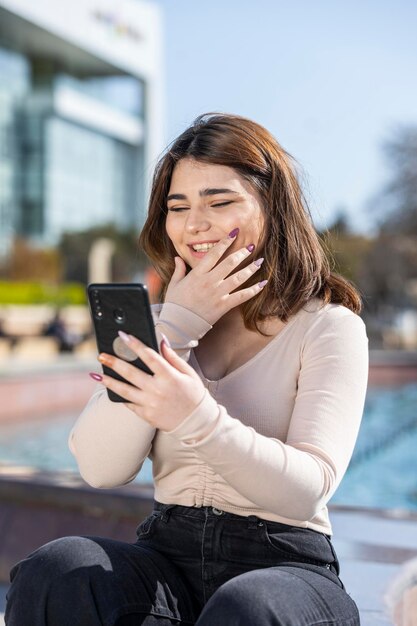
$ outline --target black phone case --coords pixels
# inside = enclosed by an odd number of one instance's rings
[[[124,348],[118,335],[119,330],[135,336],[148,346],[158,351],[158,347],[152,315],[146,286],[142,284],[96,284],[88,285],[87,292],[91,315],[94,327],[98,351],[124,358],[116,352],[115,345]],[[126,358],[131,364],[150,374],[150,369],[137,357],[133,360]],[[114,402],[126,402],[126,400],[107,388],[108,398]],[[124,382],[122,377],[111,369],[103,365],[103,370],[105,374]]]

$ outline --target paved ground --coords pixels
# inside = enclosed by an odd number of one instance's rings
[[[334,534],[334,543],[341,562],[341,577],[348,591],[356,601],[360,609],[362,626],[378,626],[392,623],[387,616],[384,605],[384,597],[387,587],[400,570],[403,563],[417,556],[417,518],[413,516],[407,519],[393,512],[390,516],[372,510],[360,512],[337,509],[331,512]]]
[[[370,510],[360,510],[341,508],[332,508],[331,514],[334,530],[334,543],[342,565],[341,577],[348,591],[356,601],[360,609],[362,626],[383,626],[391,623],[386,614],[383,602],[383,597],[389,583],[398,572],[404,562],[417,556],[417,517],[404,517],[398,514],[388,514]],[[3,626],[3,616],[5,603],[6,585],[0,585],[0,626]]]
[[[0,585],[0,626],[4,626],[4,616],[5,598],[7,587],[6,585]]]

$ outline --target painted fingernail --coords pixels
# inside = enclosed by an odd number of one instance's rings
[[[260,258],[256,260],[255,259],[254,264],[258,267],[260,267],[262,264],[264,260],[264,258]]]
[[[131,341],[131,339],[129,335],[124,332],[120,330],[118,332],[119,337],[126,343],[129,344]]]
[[[99,359],[97,360],[101,363],[107,364],[110,363],[110,359],[105,354],[101,353],[100,353],[97,358]]]
[[[230,237],[228,238],[234,238],[238,235],[239,231],[239,228],[236,228],[234,229],[230,232],[228,236]]]
[[[251,252],[255,249],[255,245],[253,244],[251,244],[247,246],[247,250],[250,252]]]
[[[262,288],[267,284],[268,280],[264,280],[260,282],[259,281],[258,286],[260,288]]]
[[[90,372],[89,375],[93,380],[98,381],[102,381],[103,379],[103,377],[99,374],[92,372]]]
[[[162,338],[161,345],[163,341],[167,347],[170,348],[171,348],[171,345],[167,337],[162,333],[161,334]]]

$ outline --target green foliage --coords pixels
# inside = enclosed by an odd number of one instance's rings
[[[332,271],[341,275],[352,282],[361,290],[361,285],[362,271],[365,259],[373,245],[373,239],[364,236],[352,233],[350,229],[347,214],[344,209],[340,209],[334,222],[324,231],[318,233],[324,250],[329,260]]]
[[[376,215],[383,217],[379,220],[381,233],[410,236],[417,236],[417,126],[408,125],[397,128],[384,145],[384,152],[390,167],[391,175],[380,193],[374,199],[371,205]]]
[[[110,224],[92,228],[79,232],[69,232],[62,235],[58,248],[63,262],[63,276],[66,281],[88,282],[88,257],[92,246],[97,239],[104,238],[111,240],[115,245],[114,253],[112,257],[112,277],[115,282],[129,282],[136,273],[147,265],[146,257],[138,245],[138,232],[133,230],[121,231],[114,225]]]
[[[59,253],[55,248],[39,248],[21,237],[16,237],[8,258],[2,260],[0,268],[0,280],[20,281],[38,283],[47,283],[56,284],[62,282],[62,265]]]
[[[9,304],[27,305],[40,304],[49,304],[57,306],[74,305],[86,304],[85,285],[78,283],[67,283],[59,285],[54,285],[37,282],[24,282],[0,281],[0,305]]]
[[[366,258],[373,245],[373,240],[360,235],[345,233],[339,233],[333,230],[329,230],[321,235],[322,243],[326,253],[330,261],[332,271],[340,274],[360,287],[363,266]]]

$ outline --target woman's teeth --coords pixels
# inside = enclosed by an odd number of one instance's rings
[[[216,244],[214,243],[204,243],[202,244],[196,244],[192,246],[193,250],[199,252],[206,252],[210,249]]]

